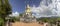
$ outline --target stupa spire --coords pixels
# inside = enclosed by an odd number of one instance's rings
[[[31,12],[29,4],[27,4],[26,9],[25,13],[26,11],[26,14],[29,14]]]

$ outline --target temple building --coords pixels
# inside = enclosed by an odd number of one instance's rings
[[[32,14],[29,4],[27,4],[25,12],[23,15],[22,20],[25,22],[31,22],[36,21],[35,17],[33,16],[32,15]]]
[[[28,4],[25,11],[27,13],[25,14],[30,14],[31,13],[30,6]]]
[[[29,4],[27,4],[25,12],[25,16],[26,15],[31,18],[32,16],[33,18],[32,14]]]

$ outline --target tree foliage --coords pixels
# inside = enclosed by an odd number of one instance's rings
[[[11,7],[8,1],[9,0],[0,0],[0,4],[1,2],[0,7],[0,17],[4,18],[8,15],[11,14]]]
[[[52,23],[54,23],[59,20],[60,20],[60,17],[42,17],[44,18],[39,18],[36,20],[40,21]]]
[[[0,18],[0,26],[3,26],[4,22],[2,18]]]
[[[11,14],[11,7],[8,0],[0,0],[0,25],[2,26],[2,22],[6,23],[4,22],[6,22],[5,18],[10,14]]]
[[[20,16],[23,16],[23,14],[20,14]]]

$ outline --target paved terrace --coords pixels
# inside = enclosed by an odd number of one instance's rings
[[[37,22],[29,23],[17,22],[13,23],[12,22],[12,26],[43,26],[43,24],[38,24]]]

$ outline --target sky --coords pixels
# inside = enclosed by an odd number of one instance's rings
[[[27,3],[28,4],[29,4],[31,9],[32,15],[37,16],[35,17],[46,16],[57,16],[55,15],[60,16],[60,0],[55,1],[57,0],[9,0],[10,3],[12,7],[12,12],[16,12],[16,11],[20,13],[23,13],[25,11]]]
[[[12,12],[16,12],[16,11],[20,13],[23,13],[25,10],[26,5],[29,4],[31,6],[35,5],[38,6],[39,5],[41,0],[9,0],[9,2],[12,7]]]

